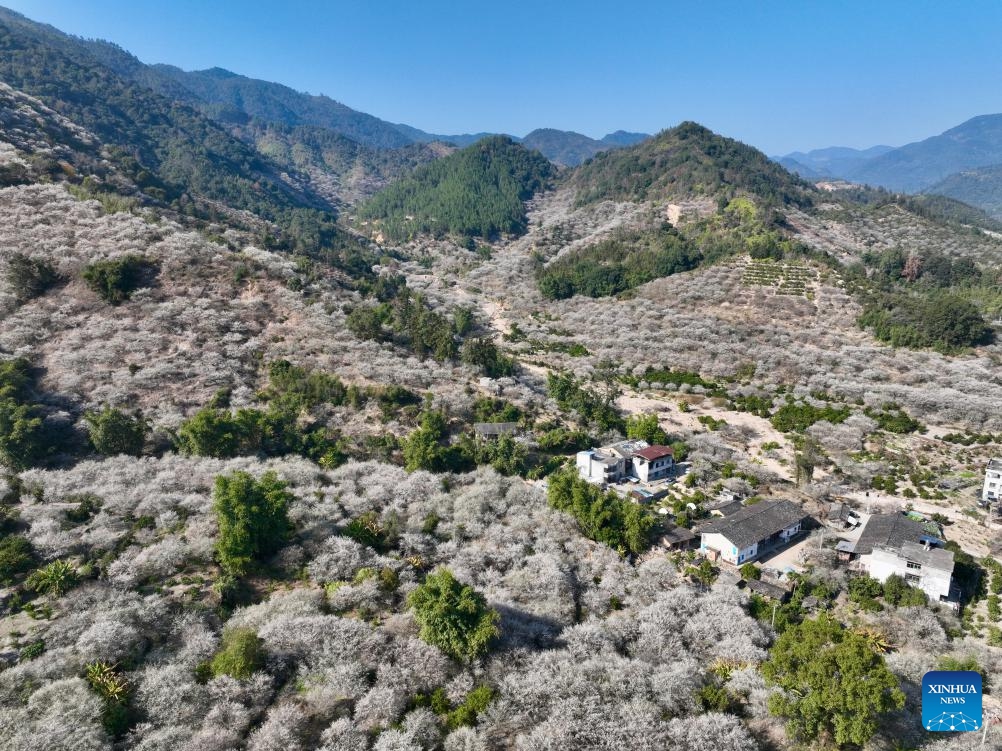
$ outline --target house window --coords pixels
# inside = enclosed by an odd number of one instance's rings
[[[905,580],[907,584],[914,585],[918,585],[921,579],[921,577],[915,574],[905,574]]]
[[[911,561],[907,561],[906,565],[908,569],[912,569],[919,570],[921,569],[921,564]]]

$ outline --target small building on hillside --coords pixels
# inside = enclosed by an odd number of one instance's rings
[[[671,473],[673,465],[673,449],[667,446],[659,445],[652,445],[634,452],[631,458],[634,472],[641,482],[651,482],[668,477]]]
[[[736,566],[756,559],[785,545],[801,530],[809,517],[799,505],[790,501],[763,500],[720,519],[712,521],[701,528],[700,550],[712,560],[723,560]]]
[[[943,540],[932,534],[925,524],[900,513],[876,514],[871,515],[851,551],[852,558],[860,558],[871,555],[875,547],[884,547],[899,548],[904,542],[926,543],[936,546],[942,546]]]
[[[765,598],[774,600],[778,602],[786,602],[790,597],[790,591],[784,587],[774,583],[758,579],[750,579],[745,583],[748,590]]]
[[[514,422],[479,422],[474,424],[474,430],[477,437],[488,440],[495,440],[504,435],[515,435],[518,431],[518,423]]]
[[[895,574],[903,578],[907,583],[924,591],[932,602],[954,603],[958,600],[956,589],[951,581],[954,567],[954,552],[911,541],[906,541],[898,547],[884,546],[875,547],[866,565],[869,575],[884,583],[890,576]]]
[[[988,463],[985,474],[985,478],[981,496],[983,501],[988,502],[996,502],[1002,499],[1002,459],[996,458],[992,458]]]
[[[598,448],[593,448],[577,453],[575,463],[580,476],[587,481],[602,485],[613,484],[632,479],[640,482],[647,483],[670,477],[673,467],[672,448],[658,445],[653,446],[642,440],[626,440]]]
[[[660,544],[665,548],[672,551],[687,550],[693,547],[697,535],[691,530],[684,527],[677,526],[673,526],[667,529],[660,539]]]

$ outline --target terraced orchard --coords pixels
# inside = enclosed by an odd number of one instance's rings
[[[805,264],[778,262],[771,259],[749,259],[745,265],[741,283],[746,286],[771,287],[776,295],[802,296],[808,299],[813,299],[819,282],[819,275],[817,270]]]

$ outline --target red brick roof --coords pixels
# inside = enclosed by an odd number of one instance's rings
[[[648,461],[653,461],[664,457],[673,455],[673,450],[670,446],[654,445],[641,450],[634,452],[634,456],[640,457]]]

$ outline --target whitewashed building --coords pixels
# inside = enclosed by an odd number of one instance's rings
[[[904,579],[907,583],[924,591],[933,602],[949,602],[957,598],[951,596],[954,555],[951,551],[916,542],[903,542],[898,548],[890,546],[878,546],[873,549],[866,566],[869,575],[883,583],[892,575],[896,574]]]
[[[784,546],[801,531],[808,516],[800,506],[790,501],[763,500],[720,519],[711,522],[701,529],[700,551],[712,560],[721,560],[739,566]]]
[[[637,439],[622,441],[606,446],[578,452],[575,459],[575,464],[579,474],[584,479],[595,484],[614,484],[630,478],[646,483],[656,481],[670,476],[673,468],[673,450],[669,447],[657,445],[651,446],[645,441]]]
[[[988,502],[995,502],[1002,499],[1002,459],[994,458],[989,461],[986,470],[984,483],[982,493],[982,500]]]

